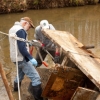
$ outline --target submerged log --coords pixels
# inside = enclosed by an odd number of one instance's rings
[[[65,54],[65,56],[67,56],[81,71],[96,85],[100,90],[100,74],[99,76],[100,72],[100,58],[99,58],[93,54],[90,50],[85,49],[83,44],[78,41],[71,33],[63,31],[54,30],[44,29],[43,31],[44,35],[45,35],[49,38],[55,43],[62,48],[62,49]]]

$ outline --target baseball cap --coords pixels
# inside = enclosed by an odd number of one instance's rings
[[[47,20],[43,20],[40,22],[40,26],[43,28],[49,28],[49,22]]]
[[[26,21],[30,23],[28,24],[30,24],[32,28],[36,28],[35,27],[33,24],[32,20],[28,17],[25,17],[21,18],[21,20],[25,20]]]

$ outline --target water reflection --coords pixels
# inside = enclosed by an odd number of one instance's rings
[[[69,20],[65,22],[60,23],[60,26],[58,22],[58,24],[54,24],[54,26],[57,28],[55,29],[67,31],[71,33],[81,42],[85,45],[95,45],[96,48],[99,48],[100,47],[100,43],[99,38],[100,40],[100,34],[99,36],[100,32],[100,29],[99,31],[100,27],[100,19],[92,20],[85,20],[77,19],[79,20],[73,19],[74,20]]]

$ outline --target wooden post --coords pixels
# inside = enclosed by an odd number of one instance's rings
[[[2,67],[1,62],[0,65],[0,70],[1,76],[3,80],[5,87],[9,97],[9,100],[14,100],[11,90],[8,84],[7,78],[6,77],[5,72]]]

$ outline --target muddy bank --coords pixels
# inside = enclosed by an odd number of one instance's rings
[[[29,9],[44,9],[57,8],[61,8],[73,6],[80,6],[97,4],[100,2],[100,0],[22,0],[24,1],[16,0],[1,0],[0,3],[0,13],[9,13],[20,12],[24,12],[28,10]]]
[[[24,1],[14,0],[1,0],[0,3],[0,13],[5,13],[18,12],[23,12],[27,10],[27,6],[25,2]]]
[[[28,0],[27,4],[29,9],[43,9],[56,8],[70,7],[73,6],[82,6],[92,4],[98,4],[99,2],[99,0]]]

